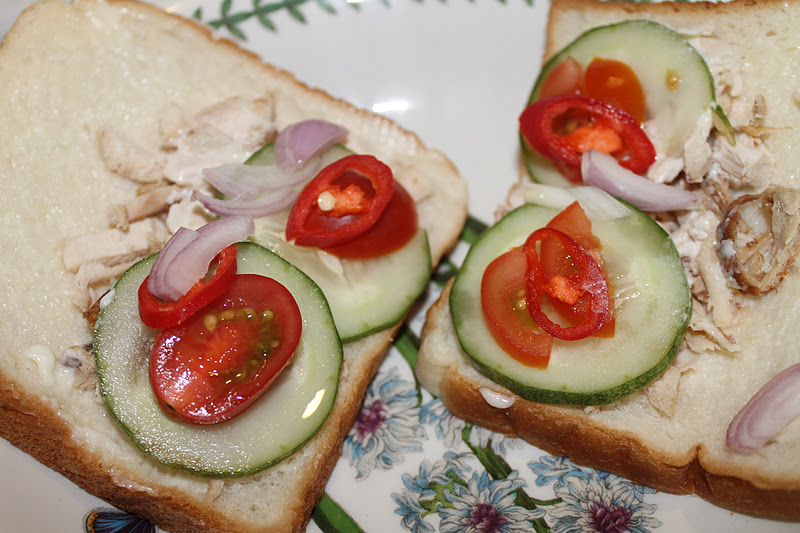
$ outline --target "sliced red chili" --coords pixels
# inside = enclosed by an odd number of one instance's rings
[[[338,160],[324,168],[301,192],[290,214],[286,229],[286,238],[302,246],[327,247],[339,245],[363,235],[377,222],[389,204],[394,192],[392,171],[389,167],[374,157],[369,155],[353,154]]]
[[[401,248],[413,238],[418,228],[418,219],[416,207],[413,199],[407,191],[399,182],[394,181],[394,192],[388,205],[374,225],[361,235],[341,244],[323,247],[324,250],[338,257],[352,259],[364,259],[378,257],[391,253]]]
[[[251,274],[238,274],[227,292],[204,309],[177,325],[161,330],[154,343],[150,366],[150,380],[157,400],[167,414],[181,421],[196,424],[212,424],[224,421],[239,415],[265,392],[291,360],[302,334],[302,317],[294,297],[282,284],[272,278]]]
[[[219,297],[229,289],[233,282],[237,269],[236,257],[237,249],[235,245],[231,245],[220,252],[211,263],[212,268],[216,264],[213,274],[209,278],[198,280],[187,293],[174,302],[160,300],[153,295],[148,288],[149,275],[140,286],[138,291],[139,315],[143,323],[151,328],[160,329],[179,324]]]
[[[614,336],[615,328],[615,319],[611,284],[605,272],[602,256],[602,247],[600,241],[593,233],[590,221],[578,202],[574,202],[553,218],[546,226],[560,230],[573,238],[590,253],[600,267],[609,285],[609,296],[610,300],[609,311],[602,327],[594,336],[609,338]],[[547,238],[541,242],[539,258],[546,277],[562,276],[566,278],[575,277],[576,266],[558,239]],[[550,293],[550,303],[558,314],[570,324],[578,324],[584,321],[589,309],[589,296],[585,294],[578,297],[577,301],[569,302]],[[550,283],[551,288],[560,281]]]
[[[608,284],[601,268],[589,252],[574,239],[565,233],[554,228],[546,227],[534,231],[526,241],[524,248],[527,257],[526,300],[529,312],[537,324],[552,336],[564,340],[578,340],[592,335],[599,331],[609,313],[610,301]],[[588,296],[588,305],[583,321],[579,324],[565,327],[552,321],[542,309],[542,299],[554,277],[547,278],[539,258],[538,244],[548,238],[555,239],[562,245],[572,261],[575,271],[566,276],[560,275],[572,288]],[[559,296],[557,287],[554,295]]]
[[[655,160],[655,149],[637,121],[627,113],[609,104],[582,96],[556,96],[539,100],[529,105],[519,117],[520,130],[527,143],[535,150],[550,160],[572,181],[579,182],[581,155],[592,148],[612,154],[622,166],[638,174],[643,174]]]

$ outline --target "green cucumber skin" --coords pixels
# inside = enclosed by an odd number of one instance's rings
[[[417,257],[402,263],[411,265],[419,272],[415,277],[417,282],[406,292],[390,297],[395,300],[393,311],[390,315],[385,315],[383,319],[378,321],[372,320],[363,324],[356,332],[342,335],[342,343],[348,343],[358,340],[383,330],[396,324],[402,320],[421,296],[428,284],[432,275],[432,260],[427,232],[420,229],[410,243],[406,245],[406,250],[413,249],[417,251],[412,253]],[[386,261],[380,257],[373,260],[362,260],[365,261]],[[387,288],[392,288],[392,284],[386,284]],[[368,262],[365,270],[370,270]]]
[[[606,47],[597,52],[598,57],[626,61],[626,50],[631,48],[631,35],[636,36],[641,33],[652,33],[654,37],[661,41],[670,41],[674,48],[672,55],[676,57],[680,54],[687,64],[692,62],[698,73],[704,74],[693,81],[690,91],[700,90],[703,94],[690,93],[691,101],[696,104],[698,119],[703,109],[698,102],[712,109],[717,119],[715,123],[728,137],[732,138],[732,131],[723,111],[716,103],[715,83],[705,60],[682,36],[670,28],[649,20],[631,20],[595,27],[585,32],[548,60],[542,68],[527,101],[527,105],[537,100],[543,82],[551,71],[564,60],[577,52],[582,56],[590,55],[589,51],[584,50],[587,44]],[[534,181],[552,185],[569,186],[573,184],[564,178],[548,160],[532,150],[520,134],[520,141],[528,174]],[[643,88],[646,95],[658,85],[652,82],[642,79]],[[660,117],[673,112],[648,109],[652,117]],[[675,152],[677,140],[669,143],[668,152]],[[639,44],[636,49],[638,54],[629,57],[645,57]],[[585,58],[581,63],[585,67],[588,62]],[[681,131],[686,130],[690,125],[684,125]],[[635,71],[639,72],[634,65],[630,65]]]
[[[324,292],[331,307],[342,340],[345,344],[358,340],[396,324],[401,321],[424,291],[432,274],[432,262],[427,233],[422,229],[401,249],[386,256],[361,260],[343,259],[342,264],[355,284],[345,288],[343,277],[330,271],[319,259],[316,248],[299,247],[275,238],[267,231],[260,229],[263,222],[256,219],[257,229],[253,241],[266,247],[296,266],[314,280]],[[274,145],[270,144],[259,150],[248,159],[247,164],[264,165],[275,163]],[[354,152],[341,145],[335,145],[323,154],[322,165],[327,165]]]
[[[525,399],[548,404],[605,405],[623,398],[650,383],[667,369],[676,355],[691,317],[691,296],[682,264],[671,240],[661,227],[641,211],[631,208],[632,214],[614,224],[593,221],[593,226],[608,252],[613,231],[623,231],[619,238],[631,241],[622,248],[639,249],[639,240],[646,241],[644,247],[652,257],[646,261],[639,256],[636,263],[626,268],[619,259],[631,251],[624,249],[607,267],[611,276],[626,283],[625,272],[639,271],[648,279],[647,284],[662,275],[670,281],[669,287],[634,287],[641,296],[638,304],[634,298],[623,304],[618,297],[617,333],[613,339],[585,339],[578,344],[556,341],[550,367],[544,371],[516,363],[497,346],[485,325],[480,302],[480,281],[486,266],[494,258],[511,248],[522,244],[531,232],[547,223],[559,211],[526,203],[512,212],[481,236],[470,250],[451,290],[449,304],[459,342],[477,370],[492,380]],[[618,351],[631,353],[637,339],[634,335],[650,317],[656,328],[664,328],[664,332],[648,336],[647,343],[654,349],[634,361],[637,368],[632,374],[629,369],[614,369]],[[657,300],[655,290],[669,291],[674,306],[665,317],[634,314],[637,305],[649,305],[650,310]],[[626,325],[619,320],[631,316],[635,318],[628,328],[631,333],[626,336]],[[550,369],[557,361],[561,368]],[[593,373],[605,375],[597,379]],[[632,306],[628,312],[625,306]]]
[[[95,329],[94,348],[101,396],[110,414],[138,448],[162,464],[203,477],[226,478],[248,476],[275,465],[302,447],[321,427],[333,406],[337,394],[343,358],[343,349],[324,295],[312,280],[291,264],[255,243],[238,243],[237,272],[270,274],[293,291],[304,318],[304,331],[294,359],[269,391],[243,414],[229,421],[209,426],[195,426],[175,421],[161,411],[150,388],[148,375],[149,345],[156,333],[139,321],[136,290],[149,271],[156,255],[142,260],[125,272],[115,285],[113,296],[100,311]],[[261,434],[281,435],[281,416],[286,416],[286,425],[294,424],[298,405],[306,405],[308,396],[299,390],[292,392],[297,375],[310,374],[320,372],[304,385],[325,391],[320,407],[308,419],[308,424],[285,442],[270,443],[267,451],[251,451]],[[180,437],[173,441],[156,438],[152,433],[153,426],[162,427]],[[121,344],[131,348],[124,354],[113,353]],[[143,398],[144,407],[129,409],[138,398]],[[227,460],[220,458],[226,448],[233,451]],[[143,419],[152,429],[140,429],[137,425]],[[308,291],[300,296],[296,294],[297,285]],[[126,390],[135,386],[140,390],[126,395]],[[249,440],[244,444],[238,437],[245,434]],[[206,449],[193,441],[208,444]],[[125,378],[111,376],[112,371]],[[197,453],[188,452],[194,446]]]

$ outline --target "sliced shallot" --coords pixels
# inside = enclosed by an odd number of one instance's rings
[[[800,415],[800,362],[784,370],[776,376],[754,395],[734,418],[728,428],[726,441],[728,446],[742,453],[749,453],[759,449],[772,439],[790,422]]]
[[[162,300],[175,301],[183,295],[200,279],[205,276],[212,261],[219,252],[230,245],[244,240],[256,230],[253,218],[246,216],[231,216],[214,221],[196,230],[181,227],[166,244],[162,254],[167,252],[167,256],[159,256],[153,266],[148,282],[148,288],[153,295]]]
[[[585,184],[595,186],[620,199],[624,200],[645,211],[666,211],[690,209],[696,207],[697,197],[693,192],[668,185],[657,183],[636,174],[620,166],[613,156],[596,150],[589,150],[582,155],[581,166],[581,172]]]
[[[224,164],[220,166],[202,169],[205,178],[216,190],[234,200],[251,200],[265,193],[293,187],[303,184],[314,176],[318,172],[321,162],[321,158],[316,156],[309,159],[305,165],[293,171],[286,171],[275,165]]]
[[[327,121],[311,119],[295,123],[282,130],[278,135],[274,144],[278,166],[287,171],[293,171],[304,165],[309,159],[330,147],[345,140],[347,136],[347,130],[341,126]]]
[[[181,295],[179,291],[174,289],[167,284],[166,277],[167,268],[177,255],[193,241],[197,239],[198,235],[196,231],[185,227],[180,227],[165,244],[155,261],[148,279],[148,288],[153,295],[162,300],[169,301],[176,301]]]
[[[226,200],[214,198],[197,190],[193,191],[191,199],[199,202],[207,209],[213,213],[224,216],[239,216],[264,217],[282,210],[292,205],[299,194],[298,190],[291,188],[286,188],[264,193],[253,199],[243,200]]]

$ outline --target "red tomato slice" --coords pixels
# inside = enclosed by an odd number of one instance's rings
[[[155,297],[148,288],[148,276],[140,286],[138,292],[139,312],[140,318],[145,325],[155,329],[161,329],[178,324],[188,318],[211,302],[219,297],[231,287],[237,270],[236,255],[238,250],[234,244],[220,252],[210,265],[217,264],[214,274],[210,278],[198,280],[187,293],[174,302],[162,301]]]
[[[388,205],[374,225],[363,234],[342,244],[323,247],[325,251],[342,258],[355,259],[364,259],[382,256],[393,252],[401,248],[411,240],[417,231],[418,223],[416,207],[413,199],[403,186],[394,181],[394,192]]]
[[[237,274],[229,290],[221,297],[180,324],[162,330],[154,342],[150,364],[150,380],[157,400],[167,414],[181,421],[196,424],[215,424],[239,415],[262,395],[290,361],[299,342],[302,331],[302,318],[294,297],[283,285],[271,278],[250,274]]]
[[[622,166],[638,174],[644,174],[655,159],[655,149],[647,136],[633,117],[618,108],[603,102],[582,96],[558,96],[539,100],[529,105],[519,117],[520,130],[527,143],[535,150],[553,162],[571,181],[580,182],[580,164],[582,153],[594,148],[613,155]]]
[[[492,261],[484,273],[481,286],[481,301],[485,322],[494,339],[503,350],[515,359],[529,366],[543,368],[547,367],[553,343],[553,338],[539,329],[527,311],[525,301],[527,260],[525,252],[520,248],[515,248]]]
[[[286,230],[286,238],[302,246],[327,247],[339,245],[362,235],[376,223],[388,205],[394,193],[392,170],[373,156],[354,154],[338,160],[324,168],[301,192],[290,213]]]
[[[639,80],[635,73],[627,64],[614,60],[595,58],[587,67],[584,74],[583,89],[582,94],[587,97],[603,101],[627,112],[640,124],[645,120],[645,96]]]
[[[590,253],[574,239],[565,233],[554,228],[546,227],[534,231],[527,240],[524,247],[528,262],[528,268],[526,282],[526,300],[529,312],[537,324],[554,337],[565,340],[577,340],[593,335],[599,331],[609,313],[611,304],[608,285],[603,271]],[[542,299],[547,291],[558,296],[560,292],[558,286],[550,292],[550,284],[554,278],[546,275],[539,257],[540,252],[537,248],[537,244],[549,238],[558,240],[566,253],[563,257],[569,258],[575,271],[566,276],[560,275],[558,278],[589,298],[583,319],[579,324],[565,327],[552,321],[542,309]]]
[[[538,97],[540,99],[552,96],[560,96],[580,94],[583,75],[583,69],[579,62],[571,57],[568,58],[553,68],[544,80],[540,89]]]

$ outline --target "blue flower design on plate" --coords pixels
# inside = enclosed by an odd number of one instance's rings
[[[657,510],[657,506],[644,501],[645,495],[655,493],[652,489],[640,486],[618,476],[581,467],[562,457],[543,457],[537,462],[533,462],[528,465],[537,475],[537,485],[542,486],[553,483],[556,495],[561,499],[561,503],[552,507],[548,513],[555,519],[553,530],[558,533],[582,533],[586,532],[609,533],[647,533],[652,529],[661,527],[662,523],[652,516]]]
[[[364,479],[375,467],[386,470],[403,461],[405,454],[422,451],[422,440],[426,438],[425,429],[420,425],[417,390],[414,385],[400,377],[397,369],[393,367],[384,373],[378,375],[369,386],[362,408],[353,427],[344,442],[343,455],[349,458],[350,465],[356,467],[357,479]]]
[[[439,511],[441,518],[440,530],[444,533],[522,533],[531,531],[533,521],[544,516],[544,511],[540,509],[530,510],[515,504],[517,489],[526,486],[525,482],[513,474],[506,479],[492,480],[486,471],[473,474],[467,485],[454,483],[451,490],[445,491],[444,495],[450,506],[441,505]]]
[[[434,524],[429,519],[439,518],[438,530],[442,532],[517,533],[531,530],[533,521],[544,516],[545,512],[540,509],[528,509],[516,504],[517,490],[525,487],[526,483],[513,472],[508,477],[493,480],[486,471],[473,472],[466,462],[472,457],[471,453],[457,454],[448,450],[441,461],[432,462],[426,459],[420,465],[418,475],[406,474],[402,476],[404,487],[402,493],[394,493],[392,497],[397,506],[395,513],[400,515],[403,528],[414,533],[430,533],[436,530]]]
[[[413,533],[431,533],[435,529],[425,520],[426,516],[436,511],[444,487],[463,477],[464,473],[470,470],[464,461],[469,454],[458,454],[449,451],[444,454],[444,460],[432,462],[427,459],[423,460],[419,467],[419,474],[415,476],[408,474],[402,474],[402,480],[405,488],[401,494],[393,493],[392,498],[398,506],[394,512],[402,517],[402,526]]]

